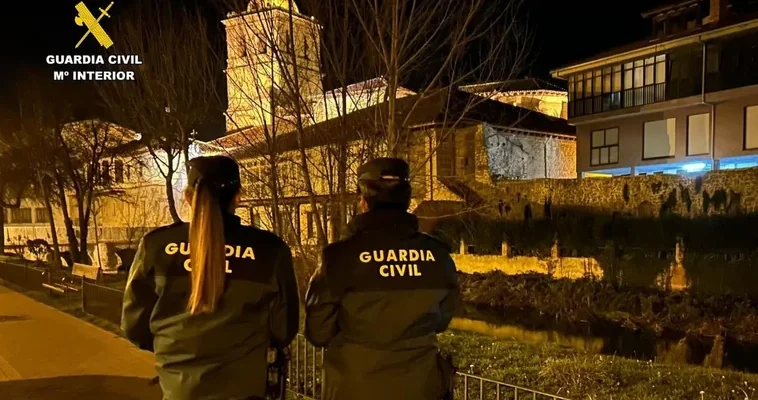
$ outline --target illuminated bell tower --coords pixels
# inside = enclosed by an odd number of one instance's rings
[[[228,131],[270,125],[275,121],[292,117],[292,100],[297,99],[309,99],[322,92],[320,65],[320,27],[313,18],[302,15],[293,1],[290,11],[290,0],[252,0],[245,12],[229,14],[223,22],[225,26],[228,58],[226,73],[228,93],[228,102],[226,127]],[[297,71],[298,85],[295,85],[294,71]],[[294,27],[294,35],[290,35],[290,26]],[[292,90],[297,87],[300,93],[296,95]]]

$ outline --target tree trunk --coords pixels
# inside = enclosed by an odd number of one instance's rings
[[[4,205],[0,204],[0,217],[0,230],[0,255],[4,255],[5,253],[5,209]]]
[[[399,29],[399,0],[392,0],[392,13],[391,44],[389,59],[388,78],[387,86],[388,106],[388,116],[387,149],[390,157],[397,157],[398,130],[396,121],[397,115],[397,91],[399,83],[399,47],[400,34]]]
[[[279,171],[276,162],[276,151],[274,150],[270,157],[270,163],[269,167],[271,172],[270,177],[270,183],[272,198],[272,230],[280,236],[284,234],[283,224],[284,224],[281,218],[281,214],[279,208],[279,194],[278,175]],[[289,238],[283,237],[284,241]]]
[[[312,208],[314,213],[318,213],[318,205],[308,166],[308,157],[305,148],[305,144],[303,132],[304,126],[302,116],[301,98],[299,75],[299,70],[294,51],[294,33],[293,0],[288,1],[289,6],[288,19],[289,24],[288,35],[290,35],[288,54],[295,62],[293,63],[292,82],[293,94],[297,96],[294,102],[295,107],[296,127],[296,133],[299,150],[300,160],[305,182],[306,191]],[[324,245],[327,241],[327,236],[325,228],[320,217],[315,220],[318,233],[318,245]]]
[[[62,179],[60,175],[56,173],[56,182],[58,190],[58,194],[60,199],[61,208],[63,215],[65,228],[69,246],[69,251],[73,262],[81,262],[78,246],[78,240],[75,232],[74,225],[69,213],[68,204]]]
[[[347,165],[348,151],[347,144],[344,140],[340,140],[338,155],[338,187],[339,205],[337,230],[338,234],[337,241],[344,234],[347,221]],[[348,34],[343,34],[343,39],[341,53],[342,57],[341,64],[341,72],[344,85],[347,86],[348,62]],[[343,137],[346,137],[348,128],[346,121],[348,91],[343,88],[341,96],[343,118],[341,120]],[[349,31],[350,21],[347,1],[343,6],[343,32],[346,33]]]
[[[88,250],[88,225],[90,208],[89,206],[85,207],[79,199],[77,206],[78,206],[79,224],[80,233],[79,244],[79,252],[80,258],[84,261],[88,261],[91,263],[94,261],[89,257]],[[88,201],[91,200],[88,195]]]
[[[182,222],[176,208],[176,202],[173,187],[173,178],[176,171],[176,167],[174,164],[175,159],[181,157],[181,152],[177,154],[172,153],[173,149],[166,142],[158,145],[158,149],[166,154],[166,166],[167,170],[164,175],[161,166],[161,162],[159,155],[154,151],[157,150],[149,145],[148,144],[147,149],[153,159],[153,161],[160,172],[164,176],[165,182],[165,188],[168,204],[170,214],[174,223]]]
[[[173,164],[173,161],[169,161],[169,170],[165,178],[165,186],[168,203],[169,211],[171,215],[172,219],[174,223],[183,222],[179,215],[176,208],[176,202],[174,194],[173,185],[173,177],[175,172]]]
[[[48,183],[43,180],[41,174],[37,173],[45,204],[46,209],[48,216],[51,232],[51,236],[53,244],[52,248],[53,252],[53,266],[57,269],[61,269],[60,245],[59,244],[53,211],[49,195],[50,193]]]

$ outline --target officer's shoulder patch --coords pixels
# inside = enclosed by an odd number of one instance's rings
[[[437,245],[445,249],[446,251],[451,252],[452,250],[449,244],[438,238],[432,235],[425,233],[421,233],[421,235],[429,239]]]

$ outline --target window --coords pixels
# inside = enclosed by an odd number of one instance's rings
[[[49,219],[48,210],[45,208],[36,208],[35,211],[35,223],[49,223]]]
[[[691,115],[688,117],[687,128],[687,156],[708,154],[710,151],[710,135],[711,131],[710,126],[710,113],[703,113],[705,114]]]
[[[124,166],[122,161],[117,159],[114,163],[114,168],[115,182],[118,183],[123,183],[124,181]]]
[[[110,172],[110,164],[107,160],[102,162],[101,175],[101,179],[103,183],[109,183],[111,179]]]
[[[676,120],[673,118],[670,119],[646,122],[644,125],[643,146],[643,159],[649,159],[671,157],[675,155],[675,150]]]
[[[250,225],[257,228],[261,229],[261,219],[259,211],[253,211],[250,217]]]
[[[758,148],[758,105],[747,107],[745,113],[745,150]]]
[[[256,47],[256,52],[259,54],[263,54],[267,53],[268,47],[267,43],[267,39],[264,37],[257,37],[255,41],[254,40]]]
[[[620,108],[621,104],[622,70],[620,65],[610,66],[569,77],[569,114],[572,116],[579,116],[587,114],[591,114]]]
[[[309,43],[306,36],[304,36],[302,37],[303,45],[303,55],[306,60],[309,60],[310,58],[309,49],[310,51],[309,44]]]
[[[668,18],[667,23],[667,27],[666,31],[668,35],[679,33],[682,29],[682,23],[683,19],[681,14]]]
[[[8,211],[5,209],[2,210],[3,223],[7,223],[6,224],[9,222],[8,219]]]
[[[243,58],[247,57],[247,42],[246,38],[243,33],[240,37],[239,50],[239,54],[241,58]]]
[[[685,22],[687,30],[692,30],[700,26],[699,9],[696,7],[691,8],[685,12]]]
[[[665,86],[666,78],[666,55],[659,55],[654,57],[650,57],[632,62],[624,64],[624,107],[639,106],[666,100],[666,90]]]
[[[657,38],[665,36],[665,19],[661,18],[659,18],[653,21],[653,37]]]
[[[10,208],[10,223],[18,224],[27,223],[32,223],[32,208]]]
[[[591,166],[613,164],[618,163],[619,153],[619,128],[611,128],[609,129],[593,131],[591,134],[591,158],[590,162]]]
[[[306,234],[307,239],[312,239],[316,237],[316,225],[315,221],[316,215],[313,211],[308,211],[306,214],[306,223],[307,221],[306,227],[307,231]]]
[[[132,169],[131,165],[126,165],[125,168],[125,179],[128,181],[132,180],[131,179],[131,169]]]
[[[721,62],[720,47],[721,47],[719,43],[713,43],[707,45],[706,56],[706,72],[709,74],[715,74],[719,73],[720,69],[720,60]]]
[[[623,107],[639,106],[666,100],[667,64],[667,55],[663,54],[621,64],[606,67],[569,76],[569,115],[573,117],[619,109]]]

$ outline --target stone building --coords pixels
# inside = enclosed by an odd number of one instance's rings
[[[526,78],[507,81],[462,86],[461,90],[480,95],[505,103],[539,112],[557,118],[568,119],[568,93],[565,89],[544,80],[533,78]]]
[[[426,208],[435,203],[453,203],[463,207],[475,193],[471,185],[491,185],[501,180],[544,178],[572,178],[576,176],[574,160],[575,149],[573,131],[563,120],[492,100],[483,99],[463,91],[426,98],[413,94],[399,99],[400,110],[409,127],[403,134],[399,155],[410,161],[413,191],[412,211],[424,203]],[[282,187],[277,200],[286,235],[291,240],[310,245],[317,245],[316,218],[334,235],[332,217],[341,218],[334,209],[342,195],[349,204],[345,221],[357,211],[355,169],[363,162],[383,153],[381,139],[376,132],[376,114],[383,108],[381,104],[353,112],[343,119],[331,119],[310,126],[300,134],[308,140],[304,143],[317,205],[315,211],[303,178],[297,131],[276,135],[276,156],[267,152],[267,143],[245,143],[225,150],[242,162],[245,192],[243,199],[248,214],[255,224],[268,229],[272,229],[273,203],[270,179],[276,174]],[[346,189],[341,191],[338,184],[338,162],[334,155],[339,145],[344,145],[348,155],[345,165]],[[233,144],[228,138],[222,138],[210,144],[218,146]],[[277,172],[271,173],[275,164]]]
[[[334,235],[332,218],[348,219],[355,211],[355,168],[369,158],[384,154],[382,141],[377,132],[381,131],[386,117],[387,84],[381,77],[322,92],[320,80],[316,81],[318,60],[305,54],[317,50],[320,26],[283,1],[265,2],[252,1],[245,13],[230,14],[226,21],[228,56],[227,84],[229,88],[228,135],[209,143],[219,154],[231,154],[241,161],[245,178],[244,215],[259,226],[280,231],[293,240],[315,245],[317,218]],[[571,178],[576,176],[574,130],[560,119],[566,106],[566,91],[542,81],[526,80],[470,86],[426,98],[402,87],[396,93],[404,122],[401,155],[409,160],[413,170],[414,208],[424,202],[447,201],[462,203],[470,191],[463,182],[473,180],[485,184],[504,179]],[[296,92],[287,94],[298,101],[302,129],[297,129],[292,104],[279,107],[282,92]],[[300,148],[304,144],[309,166],[309,175],[315,199],[311,199],[302,173]],[[331,207],[346,197],[350,204],[340,217]],[[281,21],[291,16],[294,22],[292,29]],[[250,43],[257,43],[257,50],[251,58]],[[271,189],[274,184],[283,186],[275,194]],[[347,153],[343,161],[336,155],[341,151]],[[294,76],[305,85],[293,85]],[[287,62],[276,62],[275,57],[284,57]]]

